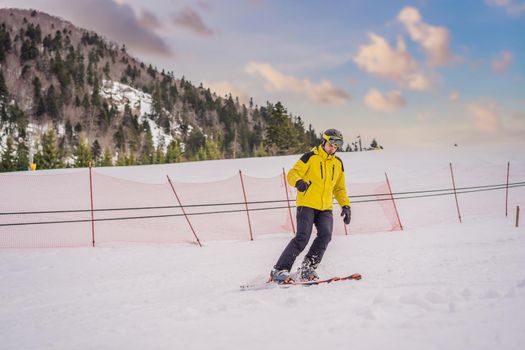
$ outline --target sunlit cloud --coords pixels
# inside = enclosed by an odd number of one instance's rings
[[[215,34],[215,32],[205,24],[200,15],[191,8],[188,7],[183,10],[173,15],[173,20],[176,25],[183,27],[199,35],[204,36],[211,36]]]
[[[492,69],[496,72],[500,73],[504,73],[508,68],[511,64],[513,60],[513,56],[511,52],[507,51],[505,51],[501,53],[500,57],[496,58],[492,63]]]
[[[499,7],[503,9],[510,15],[515,16],[519,16],[524,13],[525,13],[525,2],[520,2],[516,3],[515,1],[509,0],[485,0],[486,4],[491,5],[489,6]]]
[[[466,110],[474,119],[474,124],[477,129],[484,132],[494,132],[499,131],[502,127],[502,122],[497,110],[497,104],[492,101],[474,101],[465,105]]]
[[[366,105],[374,109],[386,112],[390,112],[405,106],[406,102],[402,96],[400,91],[391,91],[384,94],[379,91],[375,89],[370,89],[364,99]]]
[[[402,86],[412,90],[424,91],[430,89],[432,84],[430,79],[419,67],[417,61],[407,52],[405,43],[402,38],[398,38],[397,47],[394,48],[382,37],[373,33],[369,33],[370,44],[360,46],[358,53],[353,59],[356,64],[362,69],[371,74],[381,78],[396,81]]]
[[[448,29],[444,27],[430,25],[424,22],[421,15],[417,9],[412,7],[405,7],[399,14],[397,19],[404,25],[409,34],[411,39],[420,45],[428,56],[428,64],[432,66],[437,66],[444,65],[452,61],[453,58],[449,50],[449,42],[450,42]]]
[[[288,91],[306,94],[312,101],[322,104],[328,104],[341,105],[351,98],[349,94],[329,81],[324,79],[319,83],[314,83],[308,79],[302,79],[289,75],[285,75],[277,70],[268,63],[250,62],[245,67],[245,72],[251,75],[258,75],[264,78],[266,82],[265,87],[266,91]]]

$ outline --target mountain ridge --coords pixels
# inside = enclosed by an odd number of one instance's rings
[[[37,163],[38,168],[69,166],[85,166],[89,160],[101,165],[147,164],[191,160],[245,157],[296,153],[318,143],[319,139],[311,125],[306,130],[300,117],[292,117],[280,102],[259,107],[251,99],[248,107],[231,95],[222,97],[203,87],[202,83],[197,87],[183,77],[175,78],[173,72],[159,71],[127,53],[125,46],[110,41],[95,32],[77,27],[66,20],[35,10],[7,9],[0,9],[0,147],[3,151],[2,163],[7,158],[22,158],[19,168],[23,167],[24,157]],[[47,140],[56,154],[44,155],[47,132]],[[13,170],[13,165],[4,165],[3,170]],[[126,90],[134,91],[130,96],[120,92]],[[48,162],[45,157],[57,158]]]

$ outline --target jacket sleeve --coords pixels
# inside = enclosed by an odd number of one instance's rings
[[[341,207],[346,206],[351,206],[347,193],[346,188],[344,169],[341,161],[341,172],[335,185],[334,188],[333,192],[334,196],[338,202]]]
[[[308,170],[309,167],[307,159],[305,162],[305,158],[304,156],[299,160],[297,161],[292,169],[288,172],[287,176],[287,180],[290,186],[295,187],[296,182],[301,179],[304,179],[304,176]]]

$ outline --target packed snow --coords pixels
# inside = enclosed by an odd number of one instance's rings
[[[0,347],[7,349],[406,349],[522,349],[525,342],[525,228],[515,226],[515,207],[525,202],[525,190],[520,186],[509,190],[509,215],[505,218],[505,190],[499,190],[459,195],[459,202],[463,216],[460,224],[453,196],[406,199],[396,202],[405,231],[334,236],[319,270],[321,277],[340,276],[360,272],[364,279],[310,287],[270,288],[254,291],[240,291],[240,284],[263,282],[291,235],[271,235],[251,241],[228,241],[206,242],[203,248],[189,244],[165,245],[115,243],[94,248],[0,249]],[[341,154],[350,183],[384,180],[386,171],[395,192],[451,187],[450,162],[453,166],[457,187],[505,184],[507,164],[510,160],[511,182],[525,182],[525,161],[515,147],[470,148],[452,147],[414,150],[391,150]],[[178,177],[173,181],[208,181],[229,177],[240,169],[248,175],[273,176],[292,165],[298,156],[214,161],[176,164]],[[159,182],[165,175],[165,166],[105,168],[99,170],[115,176],[146,182]]]

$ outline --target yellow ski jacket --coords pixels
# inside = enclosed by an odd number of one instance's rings
[[[342,208],[346,205],[350,206],[350,202],[346,190],[344,171],[342,160],[334,155],[330,155],[324,150],[322,146],[314,147],[310,152],[304,154],[295,164],[293,168],[287,173],[287,180],[290,185],[295,187],[296,182],[301,179],[310,185],[305,192],[297,192],[297,197],[296,202],[297,206],[304,206],[320,210],[331,210],[333,207],[333,198],[334,196]]]

